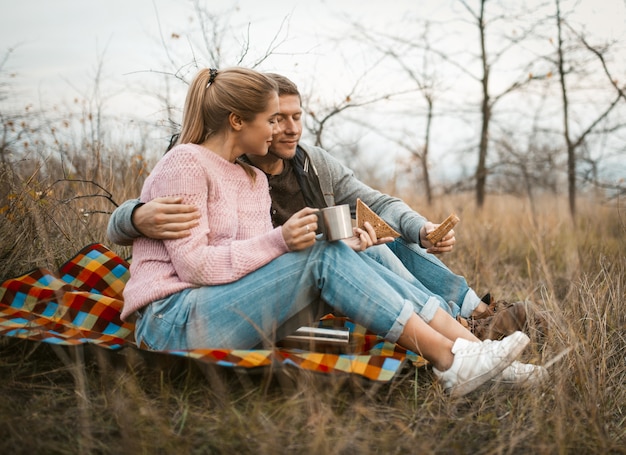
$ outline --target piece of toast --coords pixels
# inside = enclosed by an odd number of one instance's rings
[[[445,237],[448,232],[454,228],[454,226],[461,220],[455,215],[457,214],[452,213],[434,230],[428,234],[427,233],[426,239],[430,241],[434,245],[441,241]]]
[[[391,237],[396,238],[401,235],[393,229],[364,203],[359,199],[357,199],[356,210],[356,226],[364,230],[364,224],[367,220],[372,226],[376,234],[377,238]]]

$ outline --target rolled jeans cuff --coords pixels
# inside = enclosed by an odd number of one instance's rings
[[[426,323],[430,323],[434,316],[436,312],[440,307],[439,301],[435,296],[431,296],[418,314]]]
[[[461,311],[460,313],[462,317],[467,318],[471,316],[473,312],[479,304],[481,300],[478,296],[473,289],[469,288],[463,300],[461,307]]]
[[[404,300],[403,306],[397,318],[385,337],[389,341],[394,343],[398,340],[400,336],[404,331],[407,323],[410,318],[414,312],[414,308],[412,303],[406,300]]]

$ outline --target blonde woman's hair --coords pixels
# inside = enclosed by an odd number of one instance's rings
[[[222,70],[208,69],[202,69],[196,75],[190,85],[185,102],[181,133],[177,143],[186,143],[201,144],[213,135],[227,127],[229,114],[234,113],[245,121],[252,121],[256,115],[266,110],[270,97],[278,92],[278,86],[272,78],[253,70],[239,67],[235,67]],[[254,180],[256,173],[246,164],[239,161]]]

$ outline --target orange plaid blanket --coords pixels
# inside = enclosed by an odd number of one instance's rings
[[[113,350],[128,348],[138,349],[134,341],[134,324],[120,320],[123,288],[129,277],[129,263],[102,244],[93,244],[85,247],[55,273],[45,269],[36,269],[22,276],[6,280],[0,287],[0,335],[15,337],[60,345],[75,345],[89,343]],[[425,361],[417,355],[370,333],[348,319],[329,316],[318,322],[320,327],[347,327],[350,332],[350,352],[335,353],[306,351],[302,349],[280,348],[269,350],[237,350],[215,349],[171,350],[167,354],[187,357],[226,367],[256,368],[270,366],[292,366],[316,372],[359,375],[374,381],[390,381],[410,361],[416,366],[424,365]]]

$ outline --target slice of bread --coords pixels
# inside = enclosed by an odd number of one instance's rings
[[[441,241],[446,235],[460,220],[456,215],[457,214],[452,213],[434,230],[427,234],[426,238],[434,245]]]
[[[356,226],[364,230],[364,224],[367,220],[371,224],[378,238],[391,237],[396,238],[401,235],[393,229],[364,203],[359,199],[357,199],[356,210]]]

